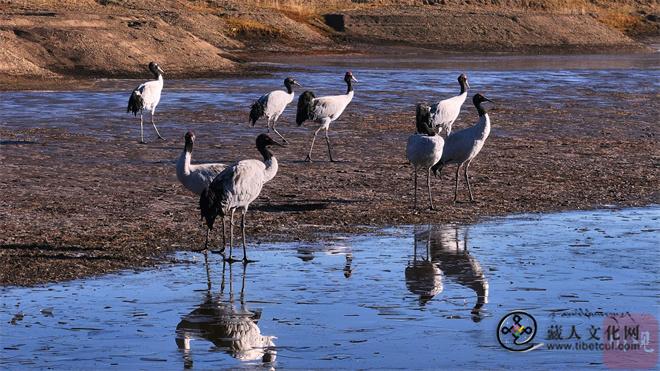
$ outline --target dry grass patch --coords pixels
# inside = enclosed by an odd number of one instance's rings
[[[268,24],[252,19],[247,18],[230,16],[225,19],[227,25],[230,32],[236,36],[241,37],[268,37],[266,38],[284,37],[282,31]]]

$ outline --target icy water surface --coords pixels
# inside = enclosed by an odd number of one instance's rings
[[[117,368],[213,369],[231,367],[330,368],[503,368],[523,364],[529,369],[604,367],[602,351],[552,351],[545,347],[521,354],[501,349],[496,337],[497,323],[507,312],[518,309],[532,314],[538,322],[540,343],[550,324],[575,325],[586,339],[589,325],[601,326],[603,317],[568,317],[562,320],[561,314],[598,312],[659,314],[658,243],[660,206],[646,208],[513,216],[468,226],[446,225],[390,228],[379,233],[314,244],[265,244],[249,247],[251,257],[260,260],[244,269],[241,264],[224,265],[217,255],[210,255],[207,272],[203,254],[188,253],[176,255],[176,262],[153,270],[130,272],[34,288],[3,288],[0,310],[0,368],[18,369],[29,367],[68,369]]]
[[[537,106],[559,109],[566,106],[605,107],[620,104],[622,99],[634,99],[621,95],[631,94],[643,96],[656,94],[660,86],[660,65],[656,53],[632,55],[550,56],[406,56],[385,58],[353,56],[279,59],[278,63],[266,63],[277,71],[270,75],[254,77],[241,76],[216,79],[171,80],[166,75],[164,91],[156,115],[157,123],[168,131],[184,132],[199,120],[200,112],[212,112],[214,124],[245,124],[251,103],[262,94],[277,89],[283,89],[282,82],[286,76],[293,76],[304,86],[298,91],[311,90],[318,95],[332,95],[345,93],[343,77],[346,70],[351,70],[360,81],[355,87],[356,92],[350,110],[368,113],[414,111],[415,102],[434,101],[455,95],[459,90],[456,78],[462,72],[468,73],[472,92],[481,92],[498,101],[502,107]],[[142,80],[99,80],[94,88],[77,91],[0,91],[0,125],[10,129],[33,127],[60,127],[72,131],[102,137],[115,137],[120,131],[134,135],[136,122],[127,116],[126,107],[130,91],[150,76],[146,70]],[[291,127],[295,113],[293,108],[286,111],[281,120],[283,125]],[[243,111],[240,121],[226,115],[226,111]]]

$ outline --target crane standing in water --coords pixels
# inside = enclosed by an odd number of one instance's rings
[[[185,143],[184,148],[176,164],[176,171],[177,177],[180,182],[185,188],[199,196],[206,189],[216,176],[226,168],[226,164],[219,163],[191,164],[193,146],[196,138],[193,132],[189,131],[184,135]],[[225,228],[223,220],[222,232],[223,236],[223,245],[221,251],[223,251],[226,244]],[[205,247],[205,251],[208,247],[209,233],[211,229],[207,229]]]
[[[240,161],[228,167],[220,173],[202,193],[200,197],[200,203],[201,215],[206,221],[208,228],[212,230],[216,217],[220,216],[224,219],[225,215],[230,214],[230,252],[227,261],[234,262],[232,255],[233,241],[233,220],[234,212],[238,209],[242,210],[241,226],[243,247],[243,263],[246,264],[251,261],[246,258],[245,216],[249,206],[259,195],[265,183],[271,180],[278,172],[278,162],[268,148],[273,145],[284,146],[276,142],[269,136],[261,133],[256,140],[256,146],[263,157],[263,161],[253,159]]]

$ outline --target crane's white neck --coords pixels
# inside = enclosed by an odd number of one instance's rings
[[[484,140],[488,137],[490,130],[491,125],[489,117],[487,113],[483,113],[485,114],[479,116],[479,121],[476,125],[481,128],[481,139]]]
[[[184,148],[177,162],[177,175],[180,179],[182,176],[186,176],[190,174],[190,169],[192,150],[192,145],[189,152],[187,149],[189,148]]]
[[[266,182],[269,181],[274,178],[278,170],[278,163],[277,159],[273,156],[269,158],[269,159],[264,161],[264,162],[266,166],[264,173],[264,177]]]

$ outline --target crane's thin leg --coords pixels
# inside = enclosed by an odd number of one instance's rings
[[[468,170],[470,163],[468,162],[465,166],[464,170],[464,174],[465,180],[467,184],[469,193],[470,201],[470,202],[474,202],[473,194],[472,193],[468,175]]]
[[[414,209],[417,209],[417,167],[415,166],[413,166],[413,177],[414,195]]]
[[[275,133],[286,143],[288,143],[288,141],[277,131],[275,127],[276,121],[277,120],[274,120],[271,125],[272,128]]]
[[[143,133],[143,113],[141,112],[140,120],[141,130],[141,138],[140,142],[141,144],[145,144]]]
[[[205,246],[204,250],[205,252],[208,251],[208,244],[209,240],[210,228],[207,227],[206,236]]]
[[[241,287],[240,298],[240,302],[243,307],[245,304],[245,296],[244,292],[246,276],[246,265],[243,266],[242,274]]]
[[[417,257],[417,237],[415,236],[413,236],[413,262],[416,263]]]
[[[460,169],[462,164],[458,164],[457,166],[455,180],[455,186],[454,201],[452,202],[456,203],[457,201],[457,193],[458,187],[459,171]]]
[[[312,152],[312,151],[317,133],[321,130],[322,126],[320,126],[314,133],[309,152],[306,158],[306,161],[311,162],[312,162],[312,156],[311,158]]]
[[[226,265],[226,261],[223,260],[222,273],[222,277],[220,287],[220,294],[222,295],[224,294],[225,284],[225,277]]]
[[[226,238],[225,221],[225,217],[223,214],[222,219],[222,238],[223,244],[221,249],[221,253],[225,253],[224,252],[226,245]]]
[[[432,195],[431,190],[431,171],[430,167],[427,171],[427,184],[429,197],[430,207],[431,210],[434,210]]]
[[[234,261],[232,251],[233,253],[233,230],[234,224],[233,222],[235,209],[232,209],[230,215],[230,244],[229,242],[230,248],[229,257],[225,259],[229,262],[230,263],[236,262]]]
[[[151,122],[156,132],[158,137],[162,140],[166,140],[160,134],[155,124],[154,119],[154,115],[155,111],[152,111],[151,116]]]
[[[241,224],[242,234],[243,250],[244,254],[243,259],[243,263],[244,265],[255,261],[247,259],[246,252],[246,244],[245,223],[245,217],[247,210],[243,209]]]
[[[326,127],[325,132],[325,139],[327,144],[329,156],[331,162],[335,162],[335,161],[332,156],[331,145],[328,134],[328,130]]]
[[[208,261],[208,252],[206,249],[204,252],[205,263],[205,267],[207,276],[207,290],[211,291],[211,286],[210,269]]]

